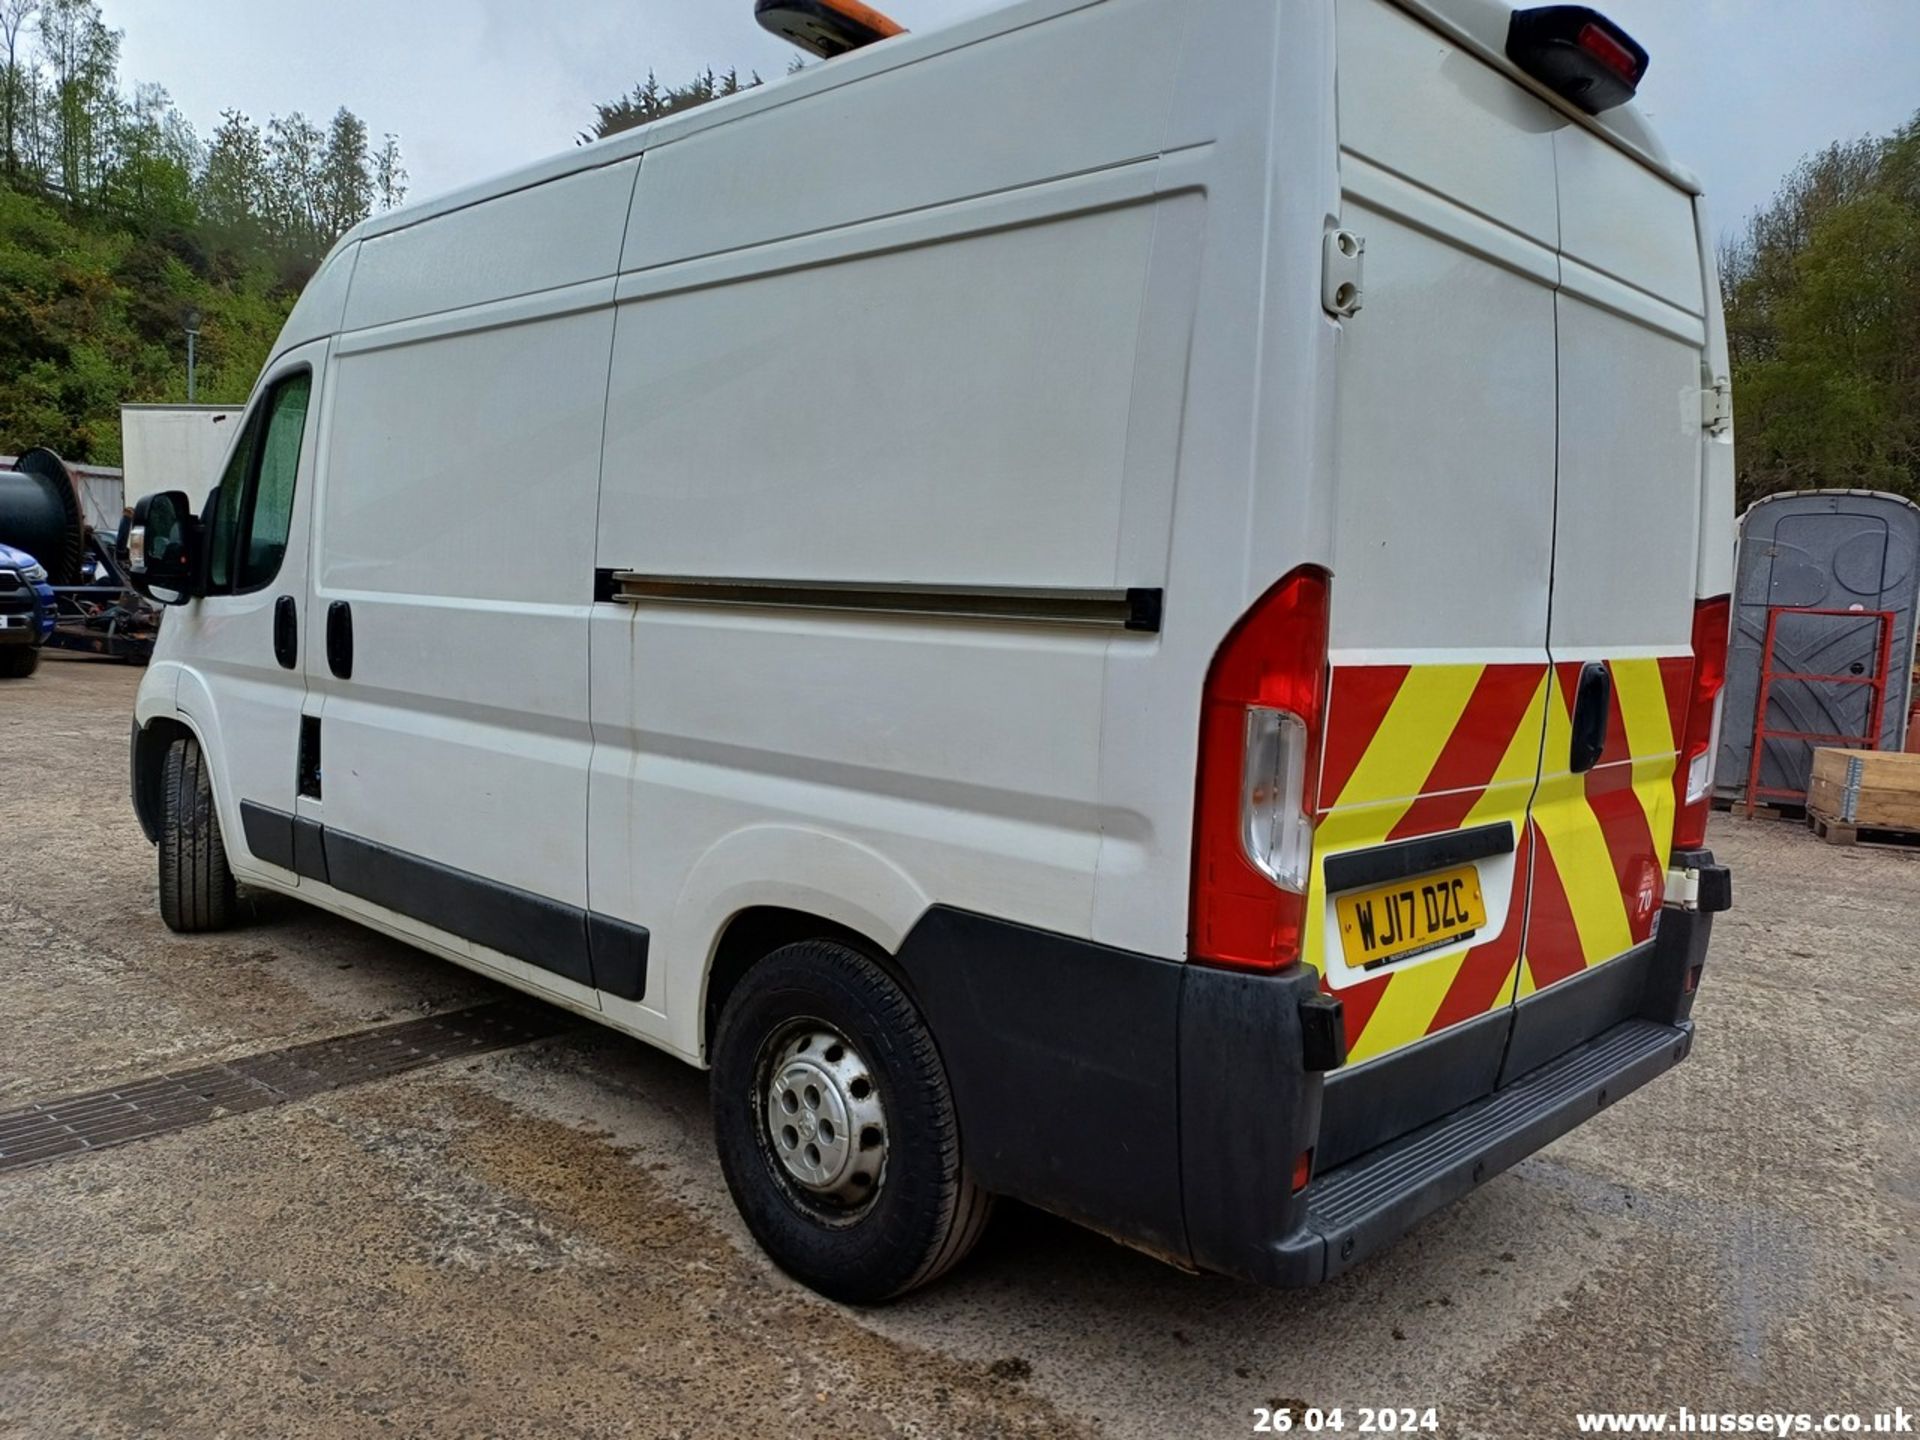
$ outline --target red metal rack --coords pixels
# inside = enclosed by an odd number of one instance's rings
[[[1764,787],[1759,784],[1767,738],[1798,740],[1811,744],[1879,750],[1888,691],[1896,617],[1895,612],[1784,606],[1771,606],[1768,611],[1746,797],[1746,814],[1751,818],[1761,798],[1784,799],[1805,803],[1806,790],[1783,787]],[[1870,674],[1817,674],[1774,670],[1774,651],[1779,622],[1783,615],[1833,617],[1877,621],[1877,665]],[[1871,719],[1866,734],[1836,734],[1770,729],[1767,725],[1771,689],[1775,681],[1870,686],[1872,694]]]

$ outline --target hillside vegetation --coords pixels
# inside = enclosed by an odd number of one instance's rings
[[[0,0],[0,454],[46,444],[74,461],[114,464],[120,459],[119,405],[126,402],[180,402],[188,398],[186,329],[198,321],[196,399],[219,404],[243,401],[287,312],[334,238],[374,210],[400,203],[408,181],[394,135],[374,146],[361,119],[342,108],[324,129],[296,113],[259,124],[232,110],[204,142],[157,85],[123,86],[118,71],[120,32],[109,29],[95,0]]]
[[[184,321],[190,309],[201,313],[196,393],[202,402],[244,401],[297,292],[270,269],[236,263],[232,254],[210,250],[193,232],[181,229],[147,229],[72,215],[45,199],[0,187],[0,398],[0,453],[15,454],[35,444],[50,446],[71,460],[116,465],[120,457],[119,407],[124,402],[180,402],[188,393]]]

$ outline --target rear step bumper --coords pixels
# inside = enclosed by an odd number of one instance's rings
[[[1691,1021],[1673,1025],[1638,1019],[1625,1021],[1488,1096],[1315,1179],[1306,1191],[1306,1226],[1274,1245],[1268,1283],[1299,1287],[1332,1278],[1392,1241],[1408,1228],[1529,1155],[1685,1058],[1693,1042]]]
[[[1652,943],[1470,1023],[1347,1071],[1337,1015],[1310,966],[1260,974],[1149,957],[936,905],[907,937],[894,960],[941,1050],[973,1179],[985,1189],[1070,1218],[1181,1265],[1275,1286],[1307,1286],[1341,1272],[1419,1221],[1685,1057],[1715,909],[1728,902],[1726,875],[1703,850],[1675,858],[1676,868],[1700,871],[1699,908],[1665,907]],[[1294,1189],[1300,1163],[1310,1152],[1326,1168],[1303,1191]]]

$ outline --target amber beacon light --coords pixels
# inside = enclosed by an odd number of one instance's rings
[[[858,0],[757,0],[755,11],[759,24],[770,32],[823,58],[832,58],[906,32],[903,26]]]

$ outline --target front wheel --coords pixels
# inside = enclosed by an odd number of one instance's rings
[[[844,944],[811,941],[785,946],[748,972],[725,1006],[714,1048],[712,1086],[717,1146],[730,1191],[755,1239],[784,1270],[820,1293],[850,1303],[877,1303],[905,1293],[938,1277],[970,1252],[986,1223],[992,1200],[965,1175],[952,1096],[933,1040],[908,997],[878,964]]]
[[[26,678],[34,674],[39,664],[40,653],[37,648],[30,646],[13,646],[0,647],[0,679],[15,679]]]
[[[160,909],[165,924],[178,934],[224,930],[231,924],[236,904],[236,887],[224,848],[204,753],[196,740],[184,736],[173,741],[166,751],[162,780],[162,811],[158,855]]]

